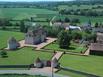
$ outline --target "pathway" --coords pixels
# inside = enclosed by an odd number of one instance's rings
[[[51,72],[47,72],[38,70],[33,71],[35,70],[0,70],[0,74],[22,74],[35,75],[40,75],[50,77],[52,77],[52,73]],[[70,77],[68,76],[61,75],[59,74],[55,74],[54,72],[54,77]]]
[[[51,43],[57,40],[56,38],[48,38],[50,37],[46,38],[49,39],[47,41],[42,43],[38,45],[37,46],[36,50],[39,50]]]
[[[87,57],[90,53],[90,47],[88,47],[88,48],[83,55],[87,55]]]
[[[53,57],[52,60],[56,58],[58,61],[60,58],[63,54],[64,53],[59,51],[57,52],[56,53]]]
[[[50,67],[46,67],[42,68],[31,68],[30,70],[36,71],[34,70],[38,71],[37,70],[40,72],[43,72],[44,71],[49,73],[52,72],[52,68]],[[58,70],[59,69],[53,68],[53,72],[57,72]]]
[[[35,45],[25,44],[25,40],[23,40],[19,41],[20,45],[19,49],[20,48],[25,47],[33,47],[37,49],[35,50],[40,50],[41,49],[47,45],[57,40],[58,39],[54,38],[47,37],[47,41],[39,44],[37,45]],[[8,51],[8,48],[4,48],[7,49]]]

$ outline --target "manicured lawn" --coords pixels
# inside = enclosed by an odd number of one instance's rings
[[[20,40],[24,38],[24,34],[19,32],[4,31],[0,30],[0,49],[6,47],[7,45],[7,41],[10,37],[14,37],[18,40]]]
[[[64,54],[60,60],[61,65],[65,67],[70,68],[81,71],[92,74],[98,75],[102,77],[103,75],[103,56],[82,56],[70,55],[66,54],[65,56]],[[60,73],[64,74],[68,74],[67,71],[62,71],[64,70],[60,71]],[[75,76],[75,73],[74,74]]]
[[[70,47],[67,49],[61,49],[57,43],[53,43],[49,45],[44,48],[45,49],[49,49],[62,51],[73,52],[80,53],[81,51],[85,51],[86,49],[87,48],[82,46],[82,45],[74,43],[71,43]]]
[[[46,59],[47,60],[51,59],[52,55],[53,54],[45,52],[41,52],[33,50],[32,49],[34,48],[23,48],[18,50],[12,51],[7,51],[7,56],[9,57],[5,58],[0,58],[0,65],[19,65],[23,64],[24,65],[28,65],[34,63],[37,58],[38,57],[44,60]]]
[[[58,74],[61,74],[72,77],[86,77],[86,76],[79,74],[68,71],[62,70],[58,71]]]

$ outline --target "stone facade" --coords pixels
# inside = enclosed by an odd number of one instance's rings
[[[55,57],[51,63],[51,65],[53,68],[57,68],[59,65],[58,61]]]
[[[59,66],[59,64],[56,58],[55,57],[52,61],[50,60],[40,60],[40,58],[38,58],[37,58],[35,63],[34,61],[34,65],[36,68],[49,67],[58,68]]]
[[[46,32],[41,28],[36,29],[38,30],[28,30],[28,31],[25,36],[25,44],[32,44],[33,45],[41,43],[45,41],[46,37]]]
[[[8,41],[7,45],[8,43],[8,49],[12,50],[17,49],[20,45],[14,37],[11,37]]]
[[[41,68],[43,65],[42,61],[38,58],[36,59],[36,63],[34,63],[34,66],[37,68]]]

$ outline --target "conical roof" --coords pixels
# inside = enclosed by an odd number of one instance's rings
[[[15,43],[13,42],[17,43],[17,41],[14,37],[10,37],[12,38],[9,38],[8,43]]]
[[[54,63],[58,62],[57,58],[54,58],[53,61]]]
[[[36,63],[42,62],[41,61],[39,57],[36,59]]]

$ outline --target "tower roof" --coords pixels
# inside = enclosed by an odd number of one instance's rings
[[[17,41],[14,37],[10,37],[8,41],[8,43],[17,43]]]
[[[54,58],[53,61],[54,63],[58,62],[57,58]]]
[[[42,62],[41,61],[39,57],[36,59],[36,63]]]

